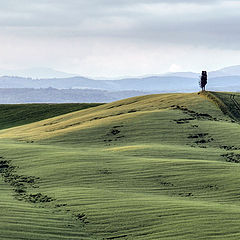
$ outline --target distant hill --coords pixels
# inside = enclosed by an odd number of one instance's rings
[[[221,77],[232,76],[240,76],[240,65],[235,65],[237,66],[232,66],[224,68],[214,71],[209,71],[208,73],[208,77],[211,78]],[[200,71],[199,73],[191,72],[172,72],[174,73],[169,73],[162,75],[165,76],[171,76],[182,77],[195,78],[199,78],[200,74]]]
[[[41,103],[46,102],[52,103],[75,102],[109,102],[119,100],[125,98],[143,95],[155,93],[161,93],[194,92],[199,91],[198,80],[199,82],[199,73],[187,72],[171,73],[159,76],[151,76],[139,78],[126,78],[118,80],[96,80],[79,76],[73,76],[59,72],[49,69],[49,75],[63,76],[56,78],[42,78],[38,79],[22,77],[6,76],[0,77],[0,103]],[[213,91],[240,91],[240,66],[233,66],[209,73],[209,77],[207,89]],[[46,68],[43,72],[47,72]]]
[[[81,75],[76,73],[68,73],[61,71],[49,68],[50,67],[34,67],[36,68],[18,69],[12,70],[0,69],[0,76],[6,76],[27,78],[38,79],[60,78],[66,78],[77,77],[75,76],[81,77]],[[240,76],[240,65],[235,65],[237,66],[232,66],[223,68],[215,71],[209,71],[209,77],[211,78],[227,76]],[[167,77],[165,76],[174,77],[195,78],[199,78],[201,68],[198,72],[170,72],[170,73],[155,75],[163,77],[161,76]],[[138,78],[136,77],[125,77],[121,79],[132,78]],[[104,77],[100,79],[102,80],[106,80]],[[148,77],[150,76],[152,75],[148,75]]]
[[[15,76],[6,76],[0,77],[0,88],[45,88],[68,89],[90,89],[112,91],[145,91],[149,92],[153,91],[164,92],[187,92],[198,91],[198,82],[200,73],[186,72],[181,72],[177,73],[170,73],[165,75],[134,78],[126,78],[118,80],[96,80],[79,76],[71,76],[66,73],[66,77],[44,78],[37,79]],[[209,77],[208,88],[211,90],[223,90],[231,88],[234,92],[236,86],[240,86],[240,66],[234,66],[208,73]],[[54,76],[54,70],[51,75]],[[62,72],[58,72],[60,76]],[[223,89],[219,89],[219,87],[223,87]],[[58,75],[56,71],[55,75]]]
[[[137,78],[117,80],[94,80],[81,77],[54,79],[42,79],[38,80],[29,78],[11,77],[0,77],[0,103],[73,103],[84,102],[88,103],[93,102],[110,102],[136,96],[158,93],[179,92],[195,92],[199,91],[198,82],[197,78],[172,77],[155,77]],[[214,91],[224,91],[235,92],[240,91],[240,76],[228,76],[224,77],[209,78],[207,89]]]
[[[112,91],[124,91],[128,90],[145,91],[164,91],[162,92],[171,91],[188,91],[197,90],[198,86],[197,79],[191,78],[179,77],[155,76],[143,78],[132,78],[117,80],[95,80],[82,77],[62,78],[41,79],[37,79],[17,77],[11,77],[5,76],[0,78],[0,88],[48,88],[50,87],[58,89],[94,89]]]
[[[238,66],[232,66],[220,69],[220,70],[210,72],[209,74],[210,78],[220,77],[233,76],[240,76],[240,65],[236,65]]]
[[[240,76],[223,76],[221,77],[217,77],[209,79],[208,84],[208,89],[214,90],[225,91],[240,91]]]
[[[110,92],[105,90],[81,89],[62,89],[48,88],[44,89],[22,88],[0,88],[0,104],[6,104],[29,103],[94,103],[102,103],[111,102],[122,99],[132,97],[149,94],[151,93],[140,91],[120,91]]]

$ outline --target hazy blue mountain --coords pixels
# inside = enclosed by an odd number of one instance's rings
[[[215,89],[217,88],[222,90],[223,91],[227,88],[231,87],[232,88],[236,87],[240,88],[240,76],[225,76],[221,77],[217,77],[209,79],[208,82],[207,87],[210,89]]]
[[[231,76],[240,76],[240,65],[236,65],[238,66],[234,66],[223,68],[219,70],[210,72],[209,75],[210,78],[222,77]]]
[[[118,80],[95,80],[89,79],[82,77],[64,78],[46,79],[33,79],[29,78],[9,77],[0,77],[0,88],[48,88],[50,87],[60,89],[95,89],[113,91],[124,91],[128,90],[147,91],[174,91],[188,91],[197,90],[198,86],[197,79],[192,78],[174,77],[164,77],[156,76],[158,77],[137,78],[133,78]]]
[[[131,97],[139,96],[147,94],[152,94],[150,93],[135,91],[123,91],[111,92],[100,90],[93,90],[87,89],[83,90],[77,89],[61,89],[63,90],[53,88],[41,89],[18,88],[12,89],[14,88],[10,88],[4,89],[0,88],[0,104],[6,104],[29,103],[81,103],[85,102],[94,103],[92,102],[98,103],[111,102]]]
[[[0,77],[0,88],[29,88],[27,87],[34,88],[39,88],[39,84],[34,80],[31,78],[13,77],[3,76],[5,77]]]
[[[61,102],[109,102],[125,98],[147,94],[157,93],[178,92],[195,92],[200,90],[198,84],[200,74],[188,72],[186,73],[180,72],[182,73],[173,73],[162,76],[154,76],[139,78],[126,78],[118,80],[95,80],[79,76],[70,77],[37,79],[20,77],[0,77],[0,103],[23,103],[46,102],[50,102],[54,103]],[[240,91],[240,66],[235,66],[218,70],[214,72],[210,72],[207,87],[208,90],[223,91]]]
[[[212,71],[208,72],[208,77],[211,78],[221,77],[230,76],[240,76],[240,65],[236,65],[238,66],[232,66],[224,68],[214,71]],[[181,77],[194,78],[198,78],[198,80],[200,75],[201,75],[200,71],[199,73],[189,72],[176,72],[172,73],[168,73],[163,75],[164,76],[172,76]],[[202,70],[204,70],[203,68]]]
[[[0,76],[12,76],[37,79],[41,79],[60,78],[69,78],[77,76],[79,76],[79,74],[68,73],[44,67],[36,67],[38,68],[33,68],[14,70],[6,70],[0,69]],[[221,77],[226,76],[240,76],[240,65],[236,65],[238,66],[233,66],[227,67],[214,71],[209,72],[209,78]],[[200,74],[200,70],[199,73],[191,72],[176,72],[168,73],[160,75],[156,75],[155,77],[174,77],[195,78],[199,78]],[[128,79],[133,77],[124,77],[124,79]],[[103,78],[102,80],[107,80]],[[146,76],[148,77],[152,77],[150,76]],[[143,77],[141,78],[147,78]]]
[[[166,76],[152,76],[154,77],[138,78],[133,78],[118,80],[94,80],[82,77],[63,78],[47,79],[37,79],[14,77],[0,77],[0,88],[32,88],[39,89],[44,88],[67,89],[92,89],[96,90],[117,91],[138,91],[151,92],[155,91],[160,92],[191,92],[199,90],[198,82],[199,78],[193,78]],[[240,76],[227,76],[221,77],[209,78],[207,88],[213,90],[217,89],[223,91],[228,88],[234,89],[240,86]]]
[[[171,76],[189,78],[199,78],[200,73],[188,72],[172,72],[174,73],[169,73],[162,75],[165,76]]]

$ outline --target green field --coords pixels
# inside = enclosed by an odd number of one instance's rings
[[[101,105],[53,105],[38,105],[35,109],[32,104],[19,106],[9,105],[0,106],[0,165],[1,178],[0,183],[0,239],[32,240],[113,239],[155,240],[202,239],[240,239],[240,129],[239,125],[240,117],[238,106],[240,102],[240,95],[236,93],[209,93],[203,94],[165,94],[137,97]]]

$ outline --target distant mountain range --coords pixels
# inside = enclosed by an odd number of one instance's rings
[[[208,72],[208,75],[209,79],[218,77],[235,76],[240,76],[240,65],[236,65],[238,66],[232,66],[224,68],[214,71],[212,71]],[[176,72],[174,73],[168,73],[163,75],[166,76],[176,76],[180,77],[195,78],[199,78],[200,74],[201,73],[187,72]]]
[[[144,92],[134,91],[125,91],[111,92],[100,90],[91,90],[87,89],[83,90],[79,89],[61,89],[63,90],[51,88],[43,89],[19,88],[0,88],[0,104],[8,104],[31,103],[84,103],[88,102],[93,103],[103,103],[116,101],[122,99],[148,94],[148,93]]]
[[[33,88],[37,89],[44,88],[69,89],[92,89],[96,90],[119,91],[126,91],[130,90],[139,91],[161,91],[165,92],[188,91],[197,91],[198,87],[197,78],[190,78],[166,76],[152,76],[154,77],[138,78],[133,78],[118,80],[95,80],[82,77],[61,78],[39,79],[26,78],[16,77],[0,77],[0,88]]]
[[[19,69],[15,70],[8,70],[0,69],[0,76],[22,77],[23,78],[41,79],[58,78],[69,78],[79,76],[81,75],[73,73],[68,73],[49,68],[40,67],[38,68]],[[232,66],[220,69],[216,71],[212,71],[208,73],[210,78],[229,76],[240,76],[240,65],[236,65],[238,66]],[[198,78],[200,74],[201,73],[189,72],[172,72],[170,73],[162,74],[156,76],[172,76],[192,78]],[[129,77],[126,77],[123,79],[127,78],[131,78]],[[102,80],[107,80],[103,78]]]
[[[195,92],[200,90],[198,84],[200,73],[187,72],[169,73],[164,75],[144,77],[140,78],[126,78],[118,80],[96,80],[92,79],[56,71],[48,69],[48,74],[57,77],[42,78],[10,76],[4,76],[0,77],[0,86],[1,90],[0,103],[14,103],[37,102],[108,102],[129,97],[155,93],[178,92]],[[219,91],[240,91],[240,66],[233,66],[218,70],[218,71],[209,72],[209,77],[207,89]],[[36,75],[40,74],[36,69]],[[43,72],[47,73],[46,68]]]

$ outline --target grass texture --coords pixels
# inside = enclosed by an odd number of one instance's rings
[[[240,207],[240,143],[239,138],[240,132],[236,102],[240,104],[240,97],[234,93],[213,93],[201,94],[193,93],[191,94],[165,94],[136,97],[64,114],[60,111],[53,118],[44,117],[41,112],[33,114],[31,124],[19,124],[10,128],[2,127],[0,134],[0,195],[0,239],[50,239],[135,239],[139,240],[214,239],[240,239]],[[24,111],[28,112],[28,106],[24,106]],[[16,111],[14,121],[18,122]]]

